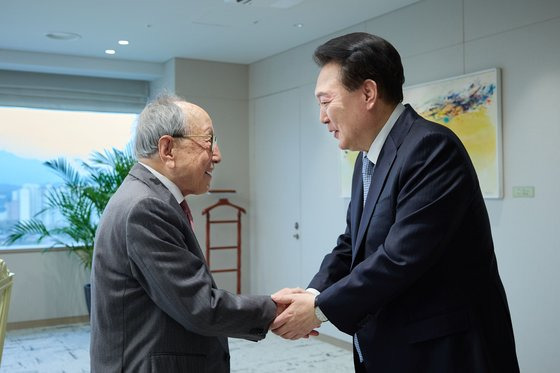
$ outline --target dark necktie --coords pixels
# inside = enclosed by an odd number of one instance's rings
[[[194,221],[192,216],[191,211],[185,199],[180,204],[181,207],[187,217],[192,229],[194,230]]]
[[[374,165],[367,157],[366,153],[363,153],[362,175],[363,181],[363,205],[365,205],[371,182]]]
[[[366,201],[370,186],[371,182],[374,165],[367,157],[367,153],[363,153],[362,171],[363,189],[363,206],[365,206]],[[363,357],[358,339],[355,333],[353,339],[356,350],[360,363],[363,363]]]

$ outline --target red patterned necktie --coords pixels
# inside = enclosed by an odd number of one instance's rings
[[[194,230],[194,221],[192,216],[191,211],[185,199],[180,204],[181,207],[187,217],[192,229]]]

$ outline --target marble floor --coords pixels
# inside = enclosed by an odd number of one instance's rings
[[[74,373],[89,372],[89,340],[90,328],[88,323],[62,326],[11,331],[6,336],[0,372],[5,373]],[[352,352],[313,338],[296,341],[285,341],[270,332],[265,340],[257,343],[236,339],[230,339],[231,365],[231,373],[277,373],[281,372],[302,373],[336,373],[353,372]]]

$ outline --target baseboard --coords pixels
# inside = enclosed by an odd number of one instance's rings
[[[84,315],[82,316],[77,316],[58,318],[47,319],[26,321],[18,322],[12,322],[8,323],[6,328],[8,331],[13,330],[34,328],[43,327],[72,324],[79,323],[84,323],[89,322],[89,315]]]
[[[353,347],[352,348],[352,343],[345,341],[343,341],[337,338],[323,334],[319,334],[318,336],[314,337],[323,342],[325,342],[340,348],[350,351],[352,351]]]

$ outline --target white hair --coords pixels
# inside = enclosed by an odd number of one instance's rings
[[[158,143],[160,138],[165,135],[176,136],[183,136],[188,134],[188,129],[184,112],[177,103],[186,101],[178,96],[166,94],[162,94],[153,101],[148,104],[139,115],[138,121],[136,129],[134,151],[137,159],[144,158],[149,158],[158,152]]]

